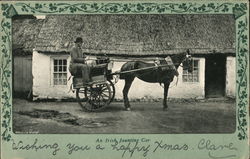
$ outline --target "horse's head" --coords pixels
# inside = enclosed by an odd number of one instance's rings
[[[174,65],[176,68],[177,70],[178,68],[179,67],[181,63],[186,67],[186,70],[187,68],[189,72],[192,72],[193,69],[192,66],[193,68],[192,63],[192,59],[189,48],[187,51],[179,54],[175,54],[170,56]]]
[[[183,63],[183,67],[185,67],[188,71],[188,72],[192,73],[193,70],[192,57],[190,53],[190,52],[189,48],[185,53],[185,57],[182,62]]]

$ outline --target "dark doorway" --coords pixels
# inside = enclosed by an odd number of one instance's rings
[[[32,90],[33,79],[32,74],[32,55],[28,55],[26,56],[14,56],[13,59],[13,85],[14,97],[23,98],[31,98]]]
[[[205,96],[209,98],[222,97],[225,95],[225,87],[226,69],[226,56],[224,55],[217,54],[215,55],[209,55],[206,57],[205,68]]]

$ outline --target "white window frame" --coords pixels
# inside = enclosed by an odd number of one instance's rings
[[[198,66],[197,67],[198,69],[197,70],[198,80],[196,81],[184,81],[183,75],[184,77],[184,75],[193,74],[193,73],[184,74],[184,65],[183,63],[182,74],[182,82],[185,83],[199,83],[200,81],[200,59],[198,58],[192,58],[193,61],[198,61]],[[194,69],[194,64],[192,61],[192,63]]]
[[[68,67],[69,63],[68,60],[68,56],[67,56],[61,55],[63,56],[51,56],[50,58],[51,68],[50,66],[51,70],[50,77],[51,81],[50,79],[51,86],[58,87],[67,87],[68,83],[68,81],[67,81],[69,76],[68,75]],[[54,60],[66,60],[66,71],[62,73],[66,73],[66,84],[54,84]]]

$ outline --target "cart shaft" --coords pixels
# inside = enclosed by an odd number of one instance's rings
[[[114,75],[128,73],[140,71],[145,70],[153,69],[161,67],[171,67],[168,65],[158,65],[156,66],[148,67],[137,69],[135,69],[127,71],[124,71],[120,72],[122,71],[112,73],[109,75]]]

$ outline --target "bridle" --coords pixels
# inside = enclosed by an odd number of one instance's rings
[[[189,53],[189,50],[187,50],[188,54],[186,54],[186,56],[181,62],[179,66],[180,67],[184,68],[183,67],[183,62],[189,59],[192,59],[192,57]],[[171,86],[170,84],[169,88],[175,87],[173,86],[177,86],[179,80],[179,76],[177,76],[177,79],[175,84]]]
[[[189,54],[186,54],[186,56],[181,62],[179,66],[183,68],[183,62],[189,59],[192,59],[192,56]],[[189,49],[188,52],[189,53]]]

